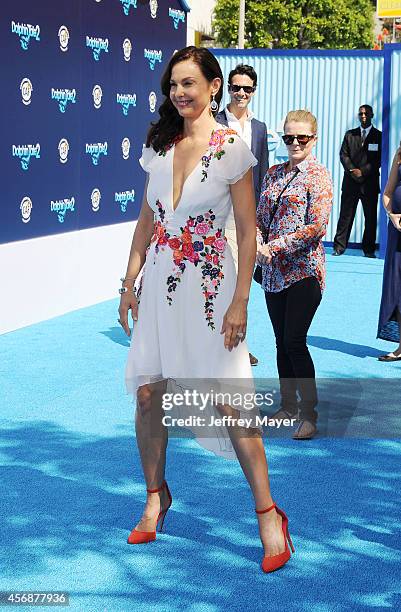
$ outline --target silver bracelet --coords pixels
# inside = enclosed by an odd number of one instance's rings
[[[126,287],[122,286],[124,287],[119,288],[118,293],[121,295],[131,290],[136,298],[137,296],[136,288],[134,286],[131,288]]]
[[[121,282],[130,281],[135,281],[137,277],[121,277],[120,280]]]
[[[136,277],[121,277],[120,280],[123,283],[127,281],[134,281],[132,287],[128,287],[122,286],[118,291],[120,295],[121,295],[131,290],[135,296],[136,297],[137,296],[136,289],[134,283],[136,279]]]

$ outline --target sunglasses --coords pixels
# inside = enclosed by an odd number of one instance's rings
[[[316,137],[314,136],[316,135],[293,135],[286,134],[282,135],[282,137],[283,142],[287,145],[292,145],[295,139],[297,140],[298,144],[302,145],[306,145],[311,140]]]
[[[241,88],[246,94],[250,94],[254,92],[256,88],[257,87],[251,86],[247,86],[237,85],[231,84],[233,85],[229,85],[229,91],[236,93],[240,92]]]

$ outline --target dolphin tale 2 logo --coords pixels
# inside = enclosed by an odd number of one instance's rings
[[[116,98],[118,104],[121,104],[123,113],[127,117],[130,106],[136,107],[136,105],[137,97],[135,93],[133,94],[125,94],[117,93]]]
[[[51,200],[50,204],[50,208],[51,212],[57,212],[58,221],[62,224],[64,222],[66,213],[68,211],[75,212],[75,197],[70,198],[65,198],[61,200],[57,200],[55,201]]]
[[[85,150],[86,154],[91,155],[93,165],[97,166],[101,155],[108,156],[108,144],[106,140],[104,143],[94,143],[90,144],[86,143],[86,147]]]
[[[99,109],[101,107],[103,92],[101,86],[97,84],[93,88],[92,93],[94,105],[95,109]]]
[[[135,190],[133,189],[130,191],[115,192],[115,202],[119,204],[120,204],[121,213],[122,212],[126,213],[128,202],[135,202]]]
[[[157,0],[151,0],[149,1],[149,5],[151,16],[154,20],[155,19],[157,18],[158,2]]]
[[[35,145],[30,144],[22,145],[12,145],[12,156],[20,159],[22,170],[28,170],[31,157],[35,157],[36,159],[40,159],[40,150],[41,148],[39,142]]]
[[[31,217],[32,207],[33,207],[31,198],[27,196],[26,196],[21,200],[20,207],[22,218],[23,223],[27,223],[29,222]]]
[[[108,38],[105,39],[86,36],[86,47],[92,49],[94,60],[99,62],[101,50],[107,53],[109,52],[109,42]]]
[[[60,46],[60,50],[63,52],[67,52],[68,50],[68,44],[70,36],[68,28],[66,26],[62,25],[63,26],[60,26],[58,34]]]
[[[124,57],[125,61],[129,62],[131,58],[132,48],[132,44],[130,40],[131,39],[125,38],[123,42],[123,49]]]
[[[12,21],[11,24],[11,32],[15,33],[19,36],[20,40],[21,48],[24,50],[28,50],[29,43],[31,38],[35,39],[36,41],[40,42],[40,26],[38,25],[34,26],[30,24],[22,24],[18,22]]]
[[[51,99],[57,101],[59,105],[60,112],[65,113],[68,102],[75,104],[76,102],[76,92],[75,88],[71,90],[69,89],[57,89],[51,88]]]
[[[149,60],[149,65],[151,70],[155,70],[155,63],[157,62],[161,63],[162,61],[162,55],[163,55],[161,50],[149,50],[145,48],[144,51],[144,57]]]
[[[27,106],[30,105],[31,101],[32,94],[33,88],[32,83],[29,78],[23,78],[20,84],[20,88],[22,99],[23,104]]]
[[[173,18],[174,27],[177,31],[180,21],[185,22],[185,13],[186,12],[175,9],[173,9],[169,7],[169,17]]]
[[[129,14],[130,8],[131,6],[136,9],[137,7],[137,0],[119,0],[123,6],[123,11],[126,16],[130,15]]]
[[[124,160],[128,160],[130,155],[130,149],[131,145],[130,141],[128,137],[125,137],[122,141],[121,145],[123,157]]]
[[[91,196],[91,200],[92,208],[93,212],[98,212],[100,207],[101,193],[99,189],[95,187],[92,191]]]

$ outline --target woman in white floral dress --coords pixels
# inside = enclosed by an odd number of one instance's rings
[[[217,125],[214,117],[221,99],[223,78],[218,62],[208,50],[189,47],[173,55],[162,79],[162,89],[165,99],[159,110],[160,120],[151,126],[140,162],[148,177],[143,204],[134,235],[126,274],[123,284],[119,312],[121,324],[129,336],[128,313],[130,308],[135,322],[126,370],[127,389],[137,394],[136,435],[148,494],[143,516],[128,538],[128,543],[137,544],[155,540],[157,527],[161,527],[172,500],[165,478],[166,451],[168,436],[162,405],[168,381],[214,381],[218,384],[227,379],[248,383],[252,376],[246,344],[247,306],[256,250],[256,223],[251,168],[258,162],[235,131]],[[274,505],[270,492],[266,459],[260,429],[253,427],[247,429],[236,421],[245,411],[221,404],[209,411],[233,419],[226,432],[252,490],[258,514],[260,534],[265,553],[262,568],[268,573],[285,564],[290,556],[287,516]],[[234,210],[239,248],[239,263],[237,276],[232,255],[224,237],[225,222],[232,206]],[[216,437],[213,448],[209,443],[216,433],[212,426],[207,446],[220,455],[231,456]],[[134,283],[147,259],[137,296]]]

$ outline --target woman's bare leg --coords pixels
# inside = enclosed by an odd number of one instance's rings
[[[166,380],[161,382],[142,386],[138,389],[137,398],[137,405],[135,423],[137,444],[141,460],[142,467],[147,489],[156,489],[160,487],[165,477],[166,452],[168,440],[168,431],[161,421],[164,414],[162,407],[162,396],[166,389]],[[147,500],[142,517],[136,527],[140,531],[154,531],[157,517],[161,509],[166,507],[168,503],[168,498],[165,488],[159,493],[147,493]]]
[[[260,430],[234,426],[228,428],[231,442],[235,450],[242,469],[253,494],[256,509],[261,510],[268,508],[273,504],[270,488],[267,462]],[[285,545],[281,526],[282,520],[274,509],[268,513],[257,515],[259,526],[259,532],[266,556],[274,556],[284,551]],[[239,418],[241,414],[229,406],[218,406],[221,414]]]

